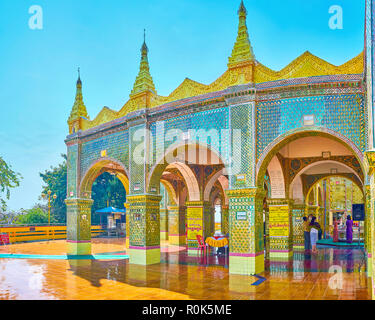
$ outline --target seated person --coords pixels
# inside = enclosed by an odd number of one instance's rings
[[[217,255],[225,255],[226,251],[227,248],[225,247],[220,247],[222,248],[218,248],[217,251]],[[222,234],[222,236],[228,238],[229,240],[229,233],[228,233],[225,235]]]

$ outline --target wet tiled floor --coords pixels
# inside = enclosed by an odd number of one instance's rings
[[[359,249],[344,249],[320,248],[317,256],[296,252],[289,262],[267,262],[265,272],[260,275],[267,279],[257,286],[251,285],[259,279],[252,276],[232,275],[228,274],[228,259],[224,257],[210,256],[206,259],[188,256],[183,247],[171,246],[164,242],[162,246],[161,264],[146,266],[132,265],[126,260],[47,260],[25,259],[0,259],[0,299],[127,299],[131,300],[186,299],[234,299],[238,300],[259,299],[320,299],[335,299],[362,300],[371,299],[370,284],[365,272],[366,268],[363,251]],[[65,254],[66,243],[62,240],[57,241],[26,243],[0,247],[0,253],[47,254]],[[124,253],[125,239],[94,239],[92,249],[94,254],[113,253]],[[342,288],[337,288],[339,283],[332,280],[334,271],[343,271],[335,276],[342,279]]]

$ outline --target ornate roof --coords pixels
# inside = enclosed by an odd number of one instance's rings
[[[68,120],[68,123],[70,123],[77,119],[82,118],[89,120],[89,118],[86,107],[83,100],[82,89],[82,82],[80,78],[80,73],[76,84],[76,95],[74,104],[72,108],[71,113]],[[78,71],[79,73],[79,68]]]
[[[159,107],[171,102],[227,89],[232,86],[251,83],[256,84],[280,80],[314,77],[319,76],[362,74],[364,70],[364,56],[363,52],[351,60],[340,66],[336,66],[314,55],[307,51],[293,61],[280,71],[275,71],[267,67],[255,59],[249,38],[246,23],[247,11],[242,1],[238,11],[239,19],[239,24],[237,38],[233,48],[232,54],[228,63],[228,69],[216,80],[213,83],[206,85],[187,78],[168,96],[161,96],[156,93],[155,86],[151,77],[148,59],[148,50],[145,40],[141,50],[141,61],[139,73],[136,79],[130,98],[118,112],[106,107],[102,109],[95,119],[91,121],[85,119],[82,124],[84,130],[88,129],[124,116],[130,113],[141,109]],[[85,105],[78,100],[78,106]]]
[[[133,87],[133,89],[130,95],[130,97],[134,96],[137,94],[149,91],[154,94],[156,94],[155,86],[153,82],[152,75],[151,77],[148,59],[148,48],[146,44],[145,35],[144,36],[144,40],[143,44],[141,48],[141,60],[139,72]]]

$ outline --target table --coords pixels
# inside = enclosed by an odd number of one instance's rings
[[[205,242],[209,247],[220,248],[224,247],[224,248],[228,249],[229,247],[229,243],[228,238],[227,238],[224,236],[214,236],[206,238]]]

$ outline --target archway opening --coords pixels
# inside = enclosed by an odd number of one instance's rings
[[[365,209],[365,200],[362,183],[348,174],[333,174],[322,178],[314,183],[308,190],[306,199],[308,207],[315,206],[320,211],[319,218],[319,222],[322,226],[323,234],[323,238],[329,242],[340,243],[358,243],[359,246],[363,246],[365,235],[365,220],[365,216],[361,217],[357,214],[357,207]],[[353,225],[351,235],[347,233],[347,224],[348,216],[353,221]]]
[[[287,258],[293,256],[293,250],[304,249],[304,240],[303,217],[313,214],[321,224],[322,229],[327,229],[327,237],[330,224],[326,222],[325,214],[326,197],[323,180],[333,175],[339,175],[350,180],[359,188],[363,188],[364,180],[364,175],[363,155],[354,144],[335,132],[315,128],[311,130],[302,129],[298,132],[294,132],[281,136],[268,146],[261,156],[257,164],[256,177],[257,187],[267,191],[264,208],[265,221],[266,257]]]
[[[126,192],[123,184],[117,177],[115,173],[104,172],[96,178],[92,186],[92,190],[91,197],[94,201],[92,207],[92,225],[100,225],[104,230],[112,229],[116,229],[126,234],[126,214],[124,205],[126,202]],[[118,209],[120,212],[110,212],[109,208]],[[108,212],[100,212],[106,208]],[[123,213],[119,210],[124,210]]]
[[[91,165],[84,175],[80,185],[80,197],[93,200],[91,208],[91,225],[100,225],[104,231],[103,235],[120,237],[124,237],[128,236],[128,231],[126,225],[127,220],[126,217],[126,199],[129,189],[129,183],[127,171],[123,165],[114,159],[104,158]]]
[[[161,205],[164,214],[160,214],[161,230],[161,239],[168,239],[168,245],[185,246],[191,254],[196,253],[198,248],[197,235],[205,239],[209,236],[213,236],[216,231],[220,231],[228,225],[228,212],[227,208],[228,200],[225,192],[228,188],[228,177],[223,162],[217,152],[212,150],[209,146],[196,143],[186,143],[167,150],[163,157],[151,168],[147,181],[146,189],[150,193],[164,189],[164,195],[167,195],[169,200]],[[160,183],[164,186],[160,189]],[[220,215],[220,219],[214,219]],[[222,223],[223,219],[227,223]]]

